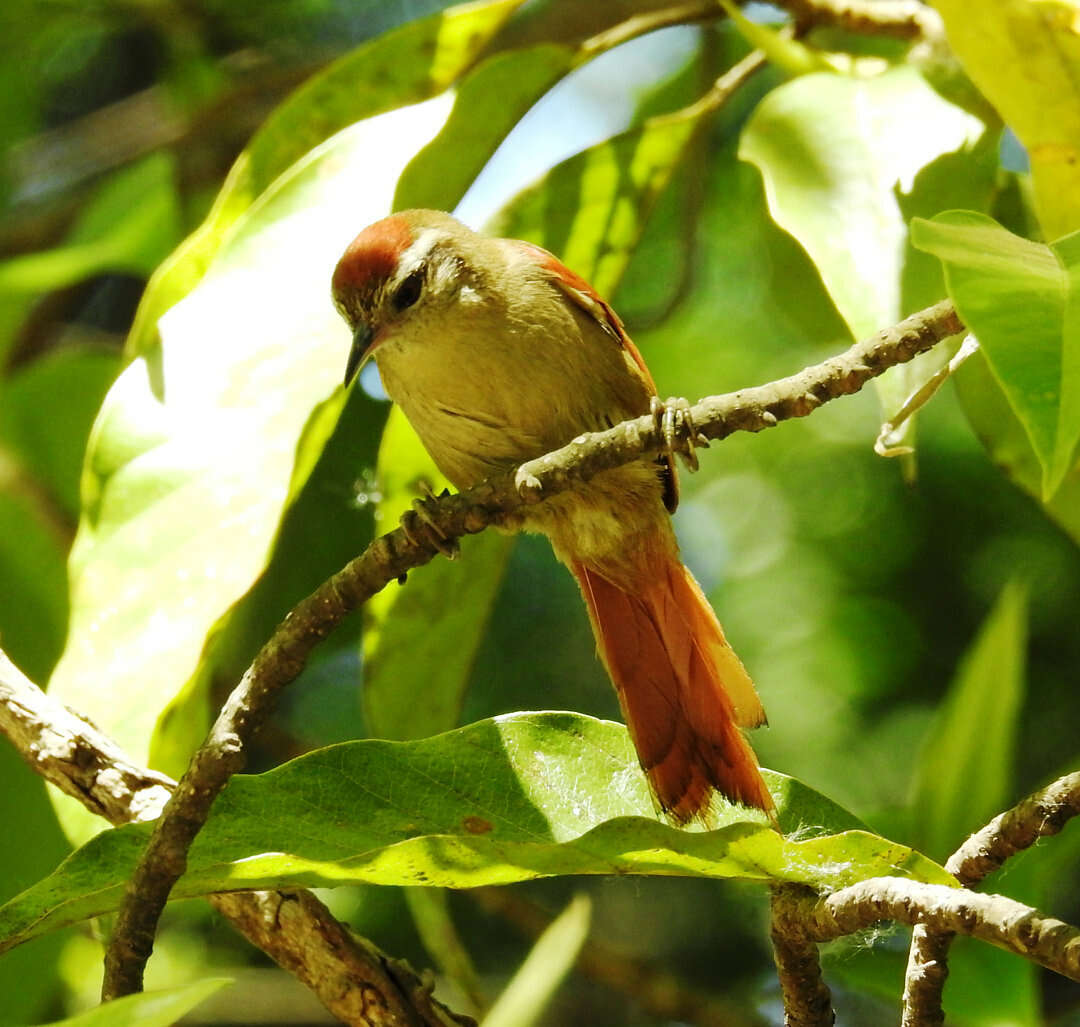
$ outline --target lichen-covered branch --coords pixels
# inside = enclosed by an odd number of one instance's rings
[[[823,978],[817,946],[807,935],[794,913],[804,901],[813,901],[814,893],[796,886],[775,886],[772,893],[770,933],[783,1001],[786,1027],[831,1027],[835,1020],[830,991]]]
[[[965,887],[971,887],[1002,866],[1012,856],[1028,848],[1041,838],[1057,834],[1070,819],[1080,814],[1080,771],[1065,776],[1027,797],[1014,807],[996,817],[966,840],[947,862],[946,867]]]
[[[881,921],[890,920],[911,925],[922,923],[936,930],[964,934],[991,943],[1076,981],[1080,979],[1080,929],[1005,896],[981,894],[942,885],[925,884],[902,878],[885,877],[865,880],[820,899],[805,897],[791,903],[784,913],[785,933],[796,935],[800,929],[809,940],[822,942],[855,933]]]
[[[110,998],[140,990],[158,921],[173,886],[185,870],[188,849],[207,818],[212,803],[232,775],[243,768],[247,745],[269,715],[278,693],[298,676],[312,650],[350,612],[387,584],[432,559],[444,541],[481,530],[527,503],[540,502],[604,470],[657,454],[665,445],[662,428],[654,416],[645,415],[600,433],[581,436],[559,450],[430,505],[431,542],[413,538],[400,528],[374,541],[369,548],[300,603],[275,630],[233,692],[156,823],[149,844],[127,888],[107,954],[103,994]],[[759,431],[786,419],[804,416],[831,399],[857,392],[867,381],[963,330],[952,304],[944,301],[856,345],[843,354],[771,384],[701,401],[691,409],[693,428],[699,440],[723,438],[737,431]],[[689,428],[678,441],[686,447]]]
[[[89,723],[47,695],[33,683],[0,650],[0,733],[6,736],[26,763],[58,788],[79,801],[91,811],[114,824],[155,819],[160,813],[174,784],[170,777],[134,764],[115,743]]]
[[[244,936],[312,990],[330,1012],[345,1024],[414,1027],[443,1027],[447,1024],[472,1024],[474,1020],[452,1013],[433,998],[430,986],[401,961],[390,958],[365,939],[354,936],[311,892],[296,890],[228,893],[209,897],[212,903]],[[10,740],[21,757],[41,776],[113,824],[156,819],[175,783],[170,777],[136,765],[110,738],[40,690],[0,650],[0,732]]]
[[[1080,771],[1063,777],[1028,797],[1011,809],[1001,814],[967,839],[946,863],[946,867],[965,887],[972,887],[1004,864],[1010,857],[1034,844],[1038,839],[1058,833],[1069,820],[1080,812]],[[933,1027],[944,1023],[942,996],[948,973],[948,953],[955,932],[935,930],[931,925],[919,923],[914,926],[905,979],[903,1027]]]

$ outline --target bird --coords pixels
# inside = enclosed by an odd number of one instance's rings
[[[576,437],[658,409],[657,389],[644,361],[613,309],[586,281],[545,249],[526,241],[494,238],[475,232],[446,212],[418,209],[391,214],[365,227],[348,245],[332,273],[332,299],[353,334],[344,377],[347,387],[368,359],[374,359],[386,394],[400,407],[440,471],[460,490],[565,445]],[[544,534],[581,589],[600,657],[613,682],[632,741],[660,810],[678,826],[713,823],[716,796],[766,812],[775,825],[775,805],[743,730],[765,724],[765,713],[754,686],[697,582],[682,561],[671,520],[680,496],[672,447],[658,457],[600,472],[587,482],[518,511],[502,529]]]

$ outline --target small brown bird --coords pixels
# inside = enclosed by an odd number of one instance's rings
[[[441,211],[413,210],[390,216],[365,228],[346,249],[333,274],[333,301],[355,334],[344,377],[348,384],[368,357],[374,356],[387,394],[401,407],[439,468],[460,489],[562,446],[583,432],[600,430],[650,411],[656,389],[646,365],[611,307],[581,278],[540,247],[525,242],[483,237]],[[714,788],[730,799],[772,813],[774,804],[741,728],[761,725],[766,718],[752,683],[694,578],[682,562],[669,516],[678,502],[676,471],[670,454],[654,463],[634,463],[601,473],[584,485],[524,510],[514,527],[547,535],[557,556],[574,574],[585,600],[600,653],[614,683],[639,758],[662,809],[681,825],[697,818],[707,823]]]

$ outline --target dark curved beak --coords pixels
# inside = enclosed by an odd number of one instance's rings
[[[351,347],[346,366],[344,381],[346,387],[350,384],[367,358],[374,333],[372,327],[365,322],[359,322],[355,328]]]

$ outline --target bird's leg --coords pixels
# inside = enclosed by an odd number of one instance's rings
[[[668,454],[678,453],[684,463],[690,471],[696,471],[699,467],[696,451],[697,446],[708,447],[708,441],[703,435],[699,435],[693,422],[690,403],[684,398],[674,397],[662,402],[657,395],[650,399],[650,412],[654,418],[658,430],[663,437],[665,448]]]
[[[413,499],[410,509],[401,516],[400,525],[408,540],[416,545],[430,544],[439,552],[451,560],[457,559],[460,554],[458,539],[448,538],[437,523],[431,506],[437,497],[426,483],[421,483],[424,495]],[[440,496],[449,495],[449,491],[444,489]]]

